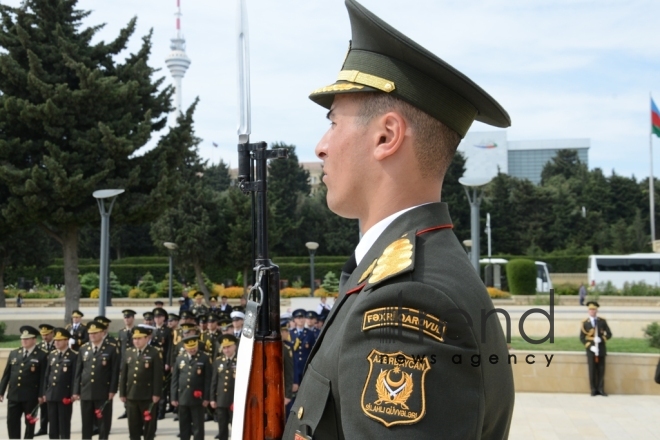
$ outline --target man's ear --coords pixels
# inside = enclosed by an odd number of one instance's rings
[[[377,122],[378,126],[375,135],[379,137],[376,142],[376,147],[374,150],[374,158],[377,160],[383,160],[395,154],[400,148],[404,141],[407,129],[407,122],[398,112],[392,111],[379,117]]]

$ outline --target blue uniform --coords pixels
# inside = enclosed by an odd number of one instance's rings
[[[315,341],[315,337],[312,331],[306,328],[300,330],[296,328],[290,331],[291,339],[293,346],[294,376],[293,384],[300,384],[302,380],[303,372],[307,360]]]

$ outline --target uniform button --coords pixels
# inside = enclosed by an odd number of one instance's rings
[[[91,381],[93,384],[94,380],[94,379],[92,379]]]
[[[225,387],[224,391],[227,392],[227,389]]]
[[[134,381],[134,384],[136,384],[136,381]]]
[[[19,375],[18,380],[21,380],[21,377]]]
[[[19,370],[19,373],[22,373],[22,370]]]
[[[58,371],[59,370],[54,370],[54,373],[57,373]]]
[[[303,407],[301,406],[298,411],[297,414],[298,418],[301,419],[302,419],[304,411]]]
[[[135,367],[136,372],[138,369],[138,367]]]

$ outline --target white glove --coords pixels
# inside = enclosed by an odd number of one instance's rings
[[[76,342],[77,341],[73,338],[70,338],[69,341],[69,348],[71,348]]]

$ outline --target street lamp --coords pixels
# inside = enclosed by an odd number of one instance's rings
[[[487,184],[491,181],[492,177],[459,177],[459,183],[463,185],[471,207],[471,258],[473,266],[479,275],[480,271],[479,266],[480,246],[480,232],[479,209],[481,201],[483,198],[483,192],[479,192],[479,188]],[[468,189],[468,188],[472,190],[472,198]]]
[[[164,242],[163,244],[169,251],[169,306],[172,306],[173,302],[173,252],[179,247],[175,243],[169,242]]]
[[[314,257],[315,253],[319,246],[318,242],[308,242],[304,245],[308,248],[310,256],[310,277],[311,275],[310,284],[310,296],[313,296],[314,292],[314,278],[315,280],[314,273]]]
[[[125,192],[123,189],[107,189],[93,192],[93,197],[96,198],[101,216],[101,240],[100,247],[99,288],[100,292],[99,299],[99,315],[105,316],[105,309],[106,305],[111,306],[111,299],[108,291],[109,265],[109,253],[110,249],[109,240],[109,219],[117,196]],[[106,212],[105,203],[105,199],[109,199],[109,206]]]

